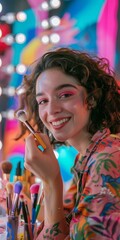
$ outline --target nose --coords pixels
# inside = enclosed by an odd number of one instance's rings
[[[48,107],[48,111],[49,115],[52,115],[58,113],[62,111],[62,107],[60,103],[57,99],[51,99],[53,100],[49,101]]]

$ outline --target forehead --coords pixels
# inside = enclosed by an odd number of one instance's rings
[[[46,70],[40,74],[37,80],[36,85],[36,94],[39,91],[50,90],[51,88],[51,90],[55,89],[60,85],[67,84],[78,85],[77,80],[77,79],[72,76],[66,74],[59,69],[49,69],[47,70]]]

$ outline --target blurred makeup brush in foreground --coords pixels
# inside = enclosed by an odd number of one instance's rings
[[[23,187],[21,182],[19,181],[17,181],[14,185],[14,191],[12,204],[12,208],[11,215],[14,216],[15,216],[17,211],[18,211],[18,206],[19,196],[21,192],[22,188]]]
[[[40,209],[41,205],[43,201],[44,195],[43,189],[43,185],[41,181],[39,188],[37,202],[36,207],[35,212],[36,210],[36,217],[35,215],[36,219],[37,219]]]
[[[12,208],[12,201],[13,191],[13,187],[12,183],[8,182],[6,184],[7,198],[7,211],[8,215],[10,215]]]
[[[35,224],[36,218],[36,208],[37,204],[38,196],[40,186],[41,185],[36,183],[32,185],[31,184],[30,191],[31,195],[32,209],[32,224]],[[32,232],[34,229],[34,225],[32,228]]]
[[[10,173],[12,169],[12,164],[11,163],[7,161],[3,161],[1,164],[1,167],[3,175],[3,180],[9,181],[10,175]]]
[[[24,200],[24,197],[21,193],[20,197],[21,207],[23,215],[24,221],[26,224],[27,239],[32,240],[33,238],[32,234],[32,230],[31,225],[30,218],[28,210],[28,206],[26,204]]]
[[[39,134],[35,132],[35,131],[27,120],[26,112],[23,110],[18,110],[16,113],[16,115],[17,119],[25,124],[28,129],[34,136],[43,149],[43,152],[45,148],[46,150],[46,146]]]

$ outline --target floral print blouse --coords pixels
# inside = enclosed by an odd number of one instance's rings
[[[69,226],[69,234],[62,233],[61,228],[63,221],[57,223],[52,226],[44,226],[43,229],[37,239],[61,240],[65,239],[66,240],[120,240],[120,134],[111,134],[109,129],[105,129],[102,131],[98,131],[92,138],[90,145],[89,145],[85,156],[77,155],[72,171],[74,173],[74,177],[73,182],[70,188],[67,192],[64,199],[64,204],[66,216],[66,220]]]

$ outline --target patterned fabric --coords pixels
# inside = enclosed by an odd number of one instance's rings
[[[94,135],[84,157],[79,154],[76,158],[75,163],[72,169],[74,176],[73,183],[67,193],[65,197],[64,202],[65,210],[70,213],[67,215],[66,220],[69,224],[69,236],[66,235],[66,237],[60,233],[56,235],[50,234],[45,237],[46,226],[44,226],[43,230],[37,239],[47,239],[60,240],[60,239],[73,240],[120,240],[120,134],[114,135],[110,133],[109,129],[104,129],[103,131],[99,131]],[[62,220],[57,226],[59,230],[62,229]],[[49,234],[52,227],[54,226],[49,226]]]

